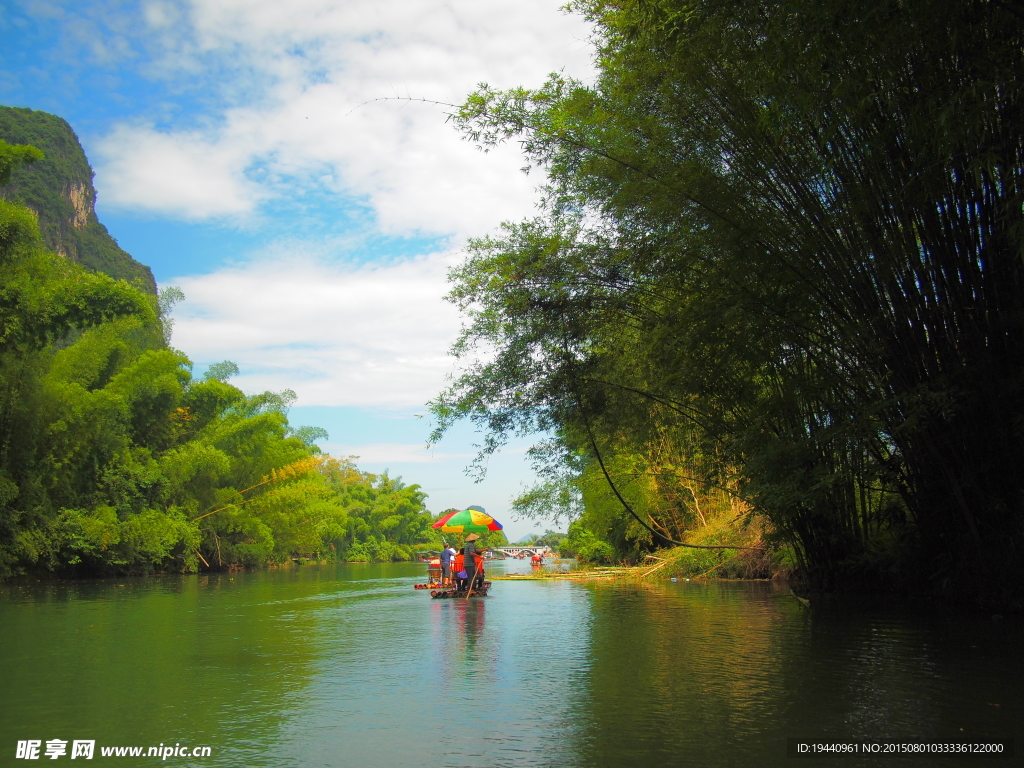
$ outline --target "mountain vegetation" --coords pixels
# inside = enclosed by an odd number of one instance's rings
[[[12,198],[0,201],[0,579],[23,573],[75,575],[135,574],[268,565],[298,558],[364,560],[410,559],[417,550],[441,547],[421,489],[395,478],[360,471],[350,460],[322,455],[315,442],[328,436],[319,428],[290,426],[286,411],[296,395],[289,391],[248,395],[228,382],[239,368],[226,360],[196,378],[188,357],[169,346],[171,313],[182,292],[170,287],[157,296],[148,270],[119,250],[94,217],[89,167],[66,122],[46,113],[0,109],[5,135],[41,137],[42,148],[0,140],[0,184]]]
[[[557,74],[539,88],[502,91],[483,86],[452,116],[466,137],[484,148],[515,139],[548,180],[541,214],[472,243],[468,259],[452,273],[452,299],[467,310],[467,327],[454,352],[466,362],[463,373],[432,405],[439,433],[468,417],[488,432],[485,455],[512,433],[540,432],[551,437],[534,449],[546,481],[519,500],[523,512],[562,509],[617,558],[635,558],[662,546],[719,547],[719,558],[774,550],[822,590],[852,584],[1024,606],[1024,473],[1024,109],[1024,14],[1006,2],[796,0],[750,3],[737,0],[579,0],[571,5],[593,23],[599,73],[592,86]]]
[[[151,293],[156,293],[156,285],[150,269],[136,261],[122,249],[99,221],[95,213],[96,192],[92,184],[93,172],[74,132],[66,121],[49,113],[23,108],[0,106],[0,139],[13,145],[34,146],[44,154],[37,162],[15,169],[0,191],[1,196],[27,207],[36,214],[44,244],[48,249],[73,260],[90,270],[128,281]]]

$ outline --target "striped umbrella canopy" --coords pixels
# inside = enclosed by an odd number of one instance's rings
[[[475,533],[482,534],[503,529],[503,525],[486,513],[482,507],[472,506],[464,510],[457,510],[445,515],[431,527],[438,529],[445,533]]]

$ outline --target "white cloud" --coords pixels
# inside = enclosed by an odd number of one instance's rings
[[[197,132],[170,134],[161,133],[149,127],[120,125],[98,145],[104,161],[103,171],[106,178],[114,180],[113,190],[105,195],[115,205],[144,208],[190,219],[247,214],[269,193],[245,178],[245,169],[251,158],[241,145],[226,140],[222,146],[212,145]]]
[[[246,391],[291,388],[299,394],[299,405],[420,406],[440,392],[453,362],[446,355],[460,328],[459,310],[441,299],[447,291],[446,272],[455,256],[448,252],[382,265],[339,265],[299,244],[280,245],[256,261],[199,276],[176,279],[187,298],[175,311],[174,345],[187,351],[194,360],[208,363],[231,358],[244,372],[235,382]]]
[[[420,103],[367,100],[409,95],[458,104],[482,80],[502,87],[541,83],[549,71],[563,69],[586,76],[590,71],[585,22],[559,11],[560,0],[454,0],[450,2],[352,0],[341,4],[331,0],[195,0],[184,7],[154,2],[144,6],[163,76],[172,80],[196,71],[210,73],[210,87],[226,106],[199,128],[158,127],[143,123],[122,124],[101,143],[98,174],[106,204],[193,219],[254,214],[269,197],[283,199],[321,186],[326,175],[330,192],[363,200],[375,211],[380,229],[390,233],[422,232],[463,235],[487,230],[502,219],[527,214],[534,198],[533,182],[516,171],[522,163],[515,145],[483,157],[445,122],[444,109]],[[179,12],[185,14],[178,37],[169,37],[167,22]]]

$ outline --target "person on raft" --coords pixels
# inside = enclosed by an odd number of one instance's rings
[[[477,534],[469,534],[466,538],[465,545],[463,549],[464,559],[464,568],[467,573],[467,580],[474,580],[474,573],[476,576],[473,586],[474,589],[481,589],[484,581],[484,568],[483,553],[487,549],[477,546],[476,542],[481,537]]]
[[[464,554],[464,549],[460,549],[453,557],[451,563],[451,569],[453,576],[452,580],[457,590],[464,590],[468,575],[465,571]]]
[[[473,566],[473,557],[476,552],[476,546],[475,542],[481,537],[477,534],[471,533],[466,536],[463,553],[466,558],[466,565]]]
[[[446,545],[440,556],[442,575],[442,585],[446,586],[450,586],[452,582],[452,561],[456,554],[456,550],[449,545]]]

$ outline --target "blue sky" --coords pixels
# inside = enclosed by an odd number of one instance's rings
[[[539,179],[522,175],[515,145],[482,154],[446,125],[444,108],[393,98],[411,96],[458,104],[481,81],[500,87],[540,84],[548,72],[561,71],[587,80],[593,72],[585,22],[560,10],[561,0],[288,0],[6,0],[0,7],[0,103],[49,111],[66,118],[77,131],[96,172],[99,218],[130,253],[153,269],[159,285],[179,285],[187,299],[176,308],[174,342],[198,367],[229,358],[242,370],[235,383],[248,391],[293,389],[298,395],[291,422],[325,427],[331,436],[324,447],[337,455],[358,455],[362,469],[385,470],[424,487],[434,510],[480,503],[504,522],[512,540],[545,524],[510,519],[509,500],[532,480],[522,440],[491,461],[486,480],[476,485],[462,471],[474,454],[472,429],[461,428],[428,451],[425,403],[441,389],[457,363],[446,354],[460,327],[460,311],[444,301],[447,269],[459,261],[466,238],[490,233],[502,222],[532,215]]]

